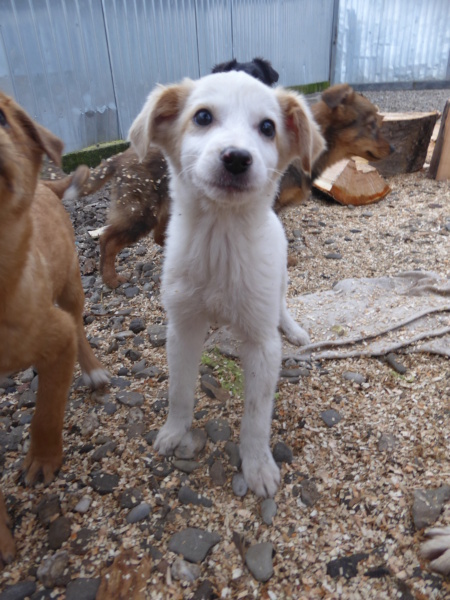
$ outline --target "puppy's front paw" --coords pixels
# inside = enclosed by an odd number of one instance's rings
[[[292,323],[289,328],[285,328],[284,333],[289,342],[295,345],[299,346],[308,345],[310,342],[310,338],[307,332],[301,327],[297,323]]]
[[[162,455],[170,455],[178,445],[188,429],[189,428],[181,423],[172,423],[166,422],[166,424],[162,427],[157,436],[154,443],[154,447],[157,452]]]
[[[29,485],[35,484],[41,472],[42,474],[44,483],[49,484],[54,478],[56,473],[60,468],[62,464],[62,453],[56,452],[52,455],[47,456],[39,455],[30,448],[24,462],[25,482]]]
[[[269,448],[258,455],[253,454],[250,456],[242,456],[242,468],[245,479],[249,487],[257,496],[266,497],[274,497],[280,482],[280,473]]]
[[[82,377],[85,385],[95,390],[103,387],[109,384],[110,379],[110,375],[108,371],[102,368],[96,368],[89,372],[84,372]]]

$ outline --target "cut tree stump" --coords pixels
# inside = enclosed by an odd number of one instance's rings
[[[429,177],[438,180],[450,179],[450,99],[446,103],[442,116],[440,130],[436,142],[431,160],[428,175]]]
[[[385,177],[403,173],[418,171],[423,167],[434,126],[440,115],[436,110],[432,112],[381,113],[384,119],[381,125],[381,133],[396,150],[389,157],[372,163],[381,175]]]
[[[313,186],[328,195],[341,204],[348,205],[357,205],[355,206],[370,204],[379,201],[389,193],[390,189],[387,183],[374,167],[369,164],[366,160],[359,157],[355,157],[350,159],[344,159],[325,170],[319,178],[315,180]]]

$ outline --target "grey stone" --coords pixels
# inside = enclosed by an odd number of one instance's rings
[[[248,486],[243,475],[241,473],[237,473],[233,475],[232,482],[232,489],[235,495],[239,497],[244,497],[248,490]]]
[[[182,555],[187,560],[196,563],[202,562],[214,545],[216,545],[221,540],[221,536],[214,532],[210,532],[197,528],[188,528],[174,534],[171,538],[168,545],[169,550]]]
[[[113,454],[117,446],[116,442],[111,440],[102,445],[95,450],[92,455],[92,461],[99,461],[109,455]]]
[[[37,570],[37,577],[42,584],[47,588],[52,588],[56,586],[65,586],[70,580],[69,557],[68,552],[59,552],[42,560]]]
[[[229,457],[229,462],[232,467],[240,468],[241,464],[241,459],[240,454],[239,445],[231,441],[227,441],[224,448],[225,452]]]
[[[69,582],[66,589],[66,600],[95,600],[101,582],[101,578],[86,578],[80,577]]]
[[[217,597],[214,591],[214,587],[212,583],[206,578],[200,585],[194,593],[191,600],[212,600]]]
[[[362,374],[350,371],[347,371],[343,373],[342,377],[347,380],[355,383],[359,385],[363,384],[366,380],[366,379]]]
[[[446,501],[450,499],[450,485],[445,485],[438,488],[426,490],[424,489],[419,489],[414,491],[414,498],[412,510],[412,517],[416,529],[421,529],[433,524],[439,516]]]
[[[166,345],[167,333],[167,327],[164,325],[154,325],[147,328],[147,332],[149,336],[149,341],[153,347],[160,347]]]
[[[129,299],[134,297],[140,294],[140,290],[139,287],[135,286],[132,286],[125,289],[124,292],[125,297]]]
[[[30,597],[36,590],[36,582],[32,581],[20,581],[12,585],[8,585],[0,595],[0,600],[23,600]]]
[[[110,382],[110,386],[114,387],[118,387],[118,388],[123,390],[131,385],[130,381],[126,380],[121,377],[111,377]]]
[[[280,441],[275,444],[273,448],[273,457],[276,462],[280,463],[284,463],[291,464],[293,459],[293,452],[285,443]]]
[[[224,419],[213,419],[208,421],[205,426],[206,431],[211,440],[215,443],[219,441],[228,441],[231,435],[231,430],[228,422]]]
[[[332,427],[337,424],[342,420],[342,417],[339,412],[333,409],[328,409],[330,410],[323,411],[320,415],[321,418],[328,427]]]
[[[97,416],[94,412],[89,412],[85,417],[81,423],[80,428],[80,432],[83,437],[90,437],[94,432],[98,430],[100,425],[99,420]]]
[[[196,457],[203,449],[206,443],[206,435],[204,431],[199,429],[190,429],[183,437],[174,452],[175,457],[186,460],[190,460]]]
[[[396,355],[394,353],[390,353],[385,356],[386,363],[390,366],[397,372],[400,374],[404,374],[407,372],[407,368],[402,364],[398,361]]]
[[[60,515],[61,510],[59,498],[57,495],[52,495],[48,496],[45,496],[39,503],[37,507],[37,516],[39,521],[44,525],[48,525],[53,519],[56,515]]]
[[[302,501],[305,505],[310,507],[315,505],[320,498],[320,494],[315,483],[309,479],[303,479],[300,485],[300,496]]]
[[[331,561],[327,563],[327,575],[336,578],[344,577],[349,580],[357,575],[357,566],[360,561],[365,560],[369,555],[365,553],[358,553],[350,556],[345,556]]]
[[[127,417],[127,422],[130,423],[143,423],[144,419],[144,414],[142,410],[138,407],[136,406],[137,407],[132,407],[129,411]]]
[[[136,374],[145,369],[147,365],[147,361],[146,359],[142,359],[142,360],[136,363],[132,366],[131,371],[132,373]]]
[[[141,318],[135,318],[130,321],[129,328],[132,332],[136,334],[144,330],[145,330],[146,326],[144,320]]]
[[[141,490],[137,488],[132,488],[124,491],[120,496],[119,503],[122,508],[131,509],[137,506],[141,503],[143,496]]]
[[[173,466],[179,470],[185,473],[191,473],[195,470],[199,468],[201,465],[199,462],[191,460],[187,460],[179,459],[173,461]]]
[[[88,511],[92,502],[92,500],[90,496],[84,495],[76,505],[74,509],[74,511],[84,514]]]
[[[227,479],[225,470],[222,463],[220,461],[216,460],[211,466],[209,470],[209,474],[212,481],[215,485],[221,486],[225,485]]]
[[[118,485],[119,481],[119,475],[113,474],[104,473],[100,471],[95,473],[92,475],[91,484],[94,490],[103,495],[104,494],[112,493]]]
[[[28,389],[23,392],[20,396],[18,406],[20,408],[27,407],[25,408],[30,408],[35,406],[36,402],[36,393],[30,389]]]
[[[33,581],[21,581],[17,583],[6,587],[3,592],[0,593],[0,600],[23,600],[31,596],[36,590],[36,583]]]
[[[196,564],[193,564],[182,559],[183,558],[178,557],[174,562],[171,568],[171,572],[172,576],[175,580],[184,581],[192,583],[193,582],[200,577],[201,571],[200,567]]]
[[[144,404],[144,395],[138,392],[130,391],[131,392],[126,391],[122,391],[116,395],[116,399],[122,404],[130,407],[141,406]]]
[[[378,450],[381,452],[392,452],[398,444],[398,438],[394,434],[388,433],[382,433],[378,442]]]
[[[338,252],[330,252],[332,253],[328,253],[323,256],[327,259],[331,259],[338,260],[342,259],[342,255]]]
[[[277,512],[277,505],[272,498],[266,498],[261,504],[261,515],[263,522],[268,525],[272,525],[273,518]]]
[[[208,498],[202,496],[187,486],[182,486],[179,491],[178,496],[179,501],[183,504],[191,504],[199,506],[210,507],[212,506],[212,501]]]
[[[135,523],[145,519],[149,516],[150,512],[150,505],[145,502],[143,502],[131,509],[126,518],[127,523]]]
[[[264,582],[268,581],[273,576],[273,545],[269,542],[262,542],[249,547],[246,553],[245,558],[246,565],[253,576],[257,581]]]
[[[68,540],[70,536],[71,532],[71,520],[67,517],[60,517],[53,521],[50,525],[48,532],[48,542],[49,546],[52,550],[56,550],[60,548],[64,542]]]
[[[88,550],[89,543],[96,537],[96,532],[87,528],[81,528],[77,533],[76,538],[72,541],[71,546],[73,552],[78,555],[84,555]]]

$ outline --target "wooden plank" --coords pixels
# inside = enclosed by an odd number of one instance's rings
[[[433,153],[428,174],[429,177],[438,180],[450,179],[450,100],[447,100],[441,120],[441,125]]]

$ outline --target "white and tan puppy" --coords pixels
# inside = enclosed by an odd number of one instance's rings
[[[170,168],[172,205],[163,273],[163,302],[168,314],[169,415],[155,442],[155,448],[162,454],[170,454],[192,424],[195,385],[202,348],[209,323],[229,324],[242,341],[241,354],[245,378],[245,408],[241,428],[240,445],[243,473],[249,487],[259,496],[274,496],[281,476],[269,448],[272,406],[281,360],[280,328],[291,342],[302,345],[308,342],[308,334],[290,317],[285,304],[287,244],[282,226],[272,209],[280,177],[290,162],[298,156],[306,174],[310,173],[312,163],[324,149],[324,142],[302,97],[280,88],[273,90],[243,72],[212,74],[196,81],[186,80],[179,84],[154,89],[131,127],[129,137],[139,157],[144,159],[150,145],[159,146],[166,156]]]

